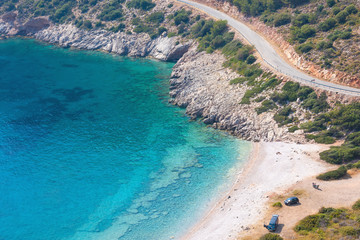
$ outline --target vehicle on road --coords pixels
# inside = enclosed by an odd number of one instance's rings
[[[284,204],[288,206],[297,204],[299,203],[299,199],[296,197],[291,197],[287,198],[284,202]]]
[[[264,223],[264,227],[268,229],[271,232],[275,232],[278,226],[279,219],[279,215],[273,215],[268,225],[265,225]]]

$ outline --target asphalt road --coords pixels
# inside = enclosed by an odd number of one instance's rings
[[[326,90],[356,96],[360,96],[360,89],[354,88],[333,83],[321,80],[313,77],[305,73],[290,65],[285,61],[280,56],[275,50],[269,42],[264,39],[261,35],[252,30],[244,24],[225,14],[208,6],[187,0],[178,0],[178,1],[186,4],[196,8],[200,10],[217,19],[227,20],[228,24],[239,32],[248,42],[254,46],[261,56],[263,60],[276,70],[290,77],[296,81],[307,85],[320,88]]]

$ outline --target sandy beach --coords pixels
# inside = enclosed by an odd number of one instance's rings
[[[207,213],[182,239],[191,240],[213,240],[238,239],[260,229],[263,223],[259,222],[271,212],[271,207],[268,203],[277,195],[286,192],[291,187],[320,173],[336,168],[337,167],[324,162],[319,159],[319,152],[328,149],[329,146],[317,144],[304,144],[273,142],[261,142],[259,143],[253,143],[253,148],[252,153],[248,162],[238,174],[238,177],[232,188],[226,193],[224,193],[223,198],[214,205]]]

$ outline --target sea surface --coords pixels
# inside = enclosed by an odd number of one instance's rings
[[[54,240],[58,239],[75,240],[143,240],[155,240],[168,239],[173,236],[177,238],[193,225],[216,198],[229,187],[236,171],[248,157],[250,144],[208,127],[196,121],[190,121],[183,110],[168,104],[168,82],[173,64],[144,59],[135,59],[97,52],[64,49],[30,40],[13,39],[0,41],[0,240]]]

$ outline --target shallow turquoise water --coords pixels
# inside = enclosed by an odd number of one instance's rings
[[[46,240],[51,239],[129,239],[167,239],[171,236],[177,237],[187,230],[208,206],[216,194],[227,188],[235,168],[247,158],[250,148],[249,144],[195,122],[190,122],[182,110],[168,104],[168,80],[173,64],[141,59],[134,59],[93,52],[64,49],[37,43],[32,40],[0,40],[0,239]]]

